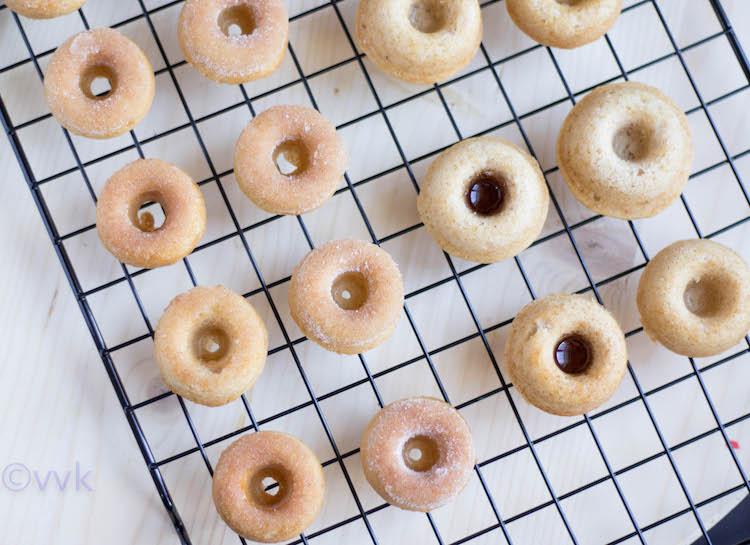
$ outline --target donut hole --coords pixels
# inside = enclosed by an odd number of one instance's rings
[[[131,207],[129,215],[132,222],[135,227],[144,232],[151,232],[156,231],[162,227],[166,222],[167,215],[161,197],[158,193],[150,192],[142,195],[137,199]]]
[[[362,307],[366,303],[368,295],[368,284],[367,280],[363,274],[357,271],[349,271],[339,275],[332,283],[331,293],[334,301],[342,310],[356,310]]]
[[[226,9],[220,12],[217,21],[219,27],[224,34],[229,37],[243,36],[252,34],[256,28],[255,16],[252,9],[246,5],[240,4]]]
[[[730,278],[720,274],[703,276],[690,281],[686,287],[683,296],[685,305],[690,312],[701,318],[713,318],[733,312],[734,303],[739,297],[737,286]]]
[[[93,64],[84,69],[79,80],[80,88],[84,95],[90,99],[97,100],[102,100],[107,98],[114,90],[117,84],[117,75],[113,68],[107,64]]]
[[[422,472],[428,471],[436,465],[439,459],[440,453],[438,446],[434,439],[423,435],[419,435],[409,439],[404,445],[403,450],[403,458],[407,467],[413,471]]]
[[[554,0],[559,4],[569,6],[575,6],[581,4],[582,4],[587,1],[585,0]]]
[[[477,174],[468,181],[466,192],[466,203],[470,210],[482,216],[492,216],[501,212],[507,199],[508,191],[508,185],[504,176],[496,172],[484,171]]]
[[[439,32],[447,26],[449,17],[448,8],[442,0],[415,0],[410,4],[408,17],[411,24],[417,31],[427,34]]]
[[[214,325],[207,325],[198,329],[195,333],[193,339],[193,350],[196,356],[204,366],[214,373],[220,373],[224,366],[222,361],[229,351],[231,343],[228,335],[221,327]]]
[[[265,509],[273,509],[278,507],[289,497],[291,489],[291,480],[286,470],[281,465],[272,465],[258,471],[248,479],[246,493],[249,500],[256,505]]]
[[[286,176],[291,176],[299,174],[307,168],[309,153],[302,141],[295,139],[289,139],[278,144],[273,153],[273,160],[279,172]]]
[[[616,155],[625,161],[632,162],[642,161],[650,156],[654,146],[653,130],[650,126],[643,122],[638,121],[624,125],[615,133],[612,144]]]
[[[568,374],[580,374],[585,372],[590,367],[593,360],[593,353],[590,342],[581,335],[573,333],[565,335],[559,339],[554,348],[553,358],[557,366],[564,372]]]

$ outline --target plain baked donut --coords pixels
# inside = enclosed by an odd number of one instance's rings
[[[154,98],[155,84],[153,69],[147,57],[135,43],[115,30],[108,27],[82,32],[70,38],[58,48],[52,56],[47,67],[44,80],[45,97],[51,112],[61,125],[74,134],[90,138],[105,139],[121,135],[133,129],[147,114]],[[111,88],[105,95],[95,95],[91,85],[95,80],[104,78],[108,81]]]
[[[288,42],[289,28],[287,10],[282,0],[187,0],[181,11],[178,23],[178,40],[186,61],[204,76],[220,83],[233,84],[245,83],[262,78],[276,71],[283,60]]]
[[[544,45],[567,49],[575,48],[595,41],[603,36],[614,24],[622,9],[622,0],[506,0],[507,10],[514,23],[526,34],[534,40]]]
[[[288,296],[291,315],[305,335],[328,350],[343,354],[359,354],[374,347],[391,335],[400,317],[404,299],[403,282],[398,267],[388,253],[373,244],[359,240],[341,240],[327,243],[320,248],[311,251],[295,268],[291,281]]]
[[[627,82],[606,85],[594,89],[570,111],[563,124],[557,142],[556,151],[559,168],[571,191],[580,202],[595,213],[622,219],[636,219],[654,216],[666,208],[679,197],[689,177],[693,156],[693,145],[687,117],[675,103],[657,89],[637,82]]]
[[[5,0],[6,6],[17,14],[34,19],[46,19],[53,18],[71,13],[79,9],[87,0]]]
[[[480,6],[478,0],[453,0],[449,2],[442,0],[361,0],[358,7],[356,23],[356,31],[360,45],[369,58],[383,71],[397,78],[415,83],[433,84],[448,78],[467,66],[478,50],[482,35],[482,23]]]
[[[692,357],[705,357],[719,354],[740,342],[750,329],[750,271],[744,260],[732,250],[718,243],[704,239],[678,241],[660,251],[646,266],[639,282],[637,301],[643,327],[650,338],[676,353]]]
[[[234,154],[234,173],[240,188],[261,209],[273,214],[301,214],[318,208],[330,198],[340,183],[347,166],[347,154],[342,141],[334,126],[316,110],[297,105],[275,106],[261,113],[252,120],[239,137]],[[287,161],[288,172],[282,172],[279,162],[283,159]]]
[[[154,268],[172,264],[190,254],[204,234],[206,227],[206,210],[201,191],[192,179],[176,166],[158,159],[139,159],[118,170],[106,183],[98,199],[96,209],[96,223],[99,236],[103,244],[119,261],[137,267]],[[156,202],[162,207],[165,216],[163,225],[155,229],[153,215],[147,211],[139,216],[139,210],[146,202]]]
[[[212,495],[217,512],[230,528],[244,538],[257,542],[272,543],[286,541],[302,533],[314,520],[322,505],[325,485],[322,466],[314,454],[303,442],[288,434],[274,431],[259,431],[242,437],[234,442],[222,452],[214,472],[212,483]],[[267,489],[275,481],[279,487]]]
[[[470,428],[459,412],[445,402],[430,397],[414,397],[394,402],[381,409],[367,426],[362,439],[360,449],[361,461],[365,476],[370,484],[385,501],[402,509],[426,512],[440,507],[452,501],[466,486],[470,478],[476,461]]]
[[[239,397],[255,383],[265,364],[268,344],[268,336],[266,328],[258,313],[245,298],[221,286],[211,287],[196,287],[174,298],[165,310],[156,328],[154,338],[154,355],[164,382],[173,392],[194,402],[208,406],[218,406],[223,405]]]
[[[420,215],[425,226],[440,247],[447,252],[466,260],[483,263],[495,262],[514,256],[530,245],[539,234],[547,217],[549,196],[543,175],[536,160],[526,152],[506,141],[491,136],[463,140],[442,153],[430,166],[423,182],[417,202]]]
[[[598,407],[610,398],[620,385],[627,367],[627,354],[624,334],[613,316],[598,303],[582,295],[555,294],[534,301],[523,308],[512,322],[504,351],[505,359],[512,382],[524,399],[543,411],[560,416],[580,415]]]

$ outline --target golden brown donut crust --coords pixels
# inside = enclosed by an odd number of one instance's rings
[[[404,299],[403,282],[398,267],[388,253],[373,244],[363,241],[350,239],[330,242],[319,248],[311,251],[296,267],[291,280],[288,297],[292,317],[306,336],[328,350],[343,354],[359,354],[374,347],[390,336],[400,318]],[[346,299],[347,292],[351,298]]]
[[[154,98],[155,84],[153,69],[147,57],[135,43],[115,30],[108,28],[80,32],[69,39],[58,48],[52,56],[46,70],[44,84],[46,101],[54,117],[72,133],[89,138],[106,139],[121,135],[133,129],[147,114]],[[91,82],[98,77],[107,77],[113,89],[103,97],[94,96],[90,89]]]
[[[71,13],[79,9],[87,0],[5,0],[6,6],[17,14],[34,19],[46,19],[53,18]]]
[[[459,412],[445,402],[429,397],[414,397],[394,402],[381,409],[367,426],[362,439],[360,452],[363,470],[369,483],[381,497],[389,503],[402,509],[426,512],[440,507],[450,502],[464,489],[470,478],[476,459],[470,428]],[[416,462],[408,456],[412,448],[420,450],[421,456]]]
[[[302,214],[320,207],[331,197],[341,181],[347,166],[347,154],[342,141],[334,126],[316,110],[296,105],[275,106],[260,114],[251,121],[239,137],[234,154],[234,172],[240,188],[258,207],[270,213],[279,214]],[[279,150],[291,144],[297,155],[292,158],[298,168],[288,175],[282,174],[276,164],[276,156]]]
[[[259,431],[239,438],[223,451],[214,471],[212,486],[213,500],[218,513],[230,528],[246,539],[258,542],[271,543],[286,541],[300,534],[312,523],[322,506],[324,491],[324,479],[322,466],[310,449],[298,439],[285,433],[273,431]],[[272,477],[280,484],[275,495],[264,493],[263,477]]]
[[[262,371],[265,364],[268,344],[268,334],[262,319],[250,303],[243,297],[221,286],[211,287],[196,287],[174,298],[167,307],[156,328],[154,338],[154,356],[165,384],[175,393],[196,403],[208,406],[221,406],[237,398],[253,385]],[[211,343],[216,350],[210,351]]]
[[[562,416],[580,415],[598,407],[610,398],[619,387],[627,367],[627,354],[624,334],[614,318],[605,308],[583,295],[554,294],[532,302],[522,309],[512,322],[505,348],[505,360],[513,384],[526,401],[546,412]],[[587,369],[577,374],[565,373],[556,363],[554,353],[559,342],[569,336],[576,336],[585,340],[591,351],[591,360]]]
[[[732,250],[718,243],[704,239],[678,241],[661,250],[646,266],[639,282],[637,301],[643,327],[650,338],[676,353],[693,357],[705,357],[719,354],[740,342],[750,328],[750,270],[744,260]]]

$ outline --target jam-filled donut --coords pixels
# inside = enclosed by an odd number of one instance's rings
[[[50,110],[59,123],[72,133],[89,138],[104,139],[121,135],[132,129],[145,117],[153,101],[155,89],[154,73],[148,58],[136,44],[115,30],[108,27],[82,32],[70,38],[57,49],[50,59],[44,78],[45,97]],[[95,80],[108,80],[110,90],[103,94],[92,88]]]
[[[6,6],[16,13],[23,16],[34,19],[46,19],[53,18],[71,13],[79,9],[87,0],[5,0]]]
[[[604,35],[614,24],[622,9],[622,0],[505,0],[509,15],[517,26],[532,39],[544,45],[567,49],[575,48],[595,41]]]
[[[270,213],[279,214],[302,214],[318,208],[330,198],[340,183],[347,167],[347,154],[342,141],[334,126],[316,110],[295,105],[273,107],[254,118],[240,135],[234,154],[234,172],[240,188],[258,207]]]
[[[136,267],[154,268],[172,264],[190,254],[204,234],[206,227],[206,209],[200,189],[186,173],[170,163],[156,159],[139,159],[118,170],[107,182],[99,197],[96,208],[96,223],[99,236],[104,246],[120,261]],[[153,214],[146,210],[139,215],[140,206],[149,202],[157,202],[164,211],[164,222],[160,227],[155,227]]]
[[[645,267],[638,286],[637,303],[645,332],[653,339],[675,353],[692,357],[705,357],[719,354],[740,342],[750,328],[750,270],[744,260],[731,249],[710,240],[685,240],[676,242],[660,251]]]
[[[448,78],[467,66],[479,48],[482,35],[482,23],[480,6],[478,0],[382,0],[360,0],[357,14],[356,31],[360,45],[369,58],[383,71],[397,78],[415,83],[432,84]]]
[[[196,287],[174,298],[165,310],[155,330],[154,343],[154,355],[164,382],[173,392],[194,402],[208,406],[224,405],[237,398],[253,385],[262,371],[265,364],[268,344],[268,334],[262,319],[250,303],[243,297],[221,286],[211,287]]]
[[[548,413],[564,416],[580,415],[598,407],[611,397],[621,382],[627,367],[627,359],[625,337],[614,317],[600,305],[584,295],[548,295],[527,305],[513,320],[505,347],[505,359],[513,385],[529,403]]]
[[[343,354],[359,354],[374,347],[391,335],[400,317],[404,299],[403,281],[397,265],[388,253],[373,244],[359,240],[341,240],[330,242],[310,252],[295,268],[291,281],[288,297],[292,317],[306,336],[328,350]]]
[[[363,470],[368,482],[386,502],[402,509],[426,512],[440,507],[452,501],[466,486],[471,476],[475,462],[475,453],[470,428],[459,412],[445,402],[430,397],[414,397],[394,402],[381,409],[367,426],[362,439],[360,451]]]
[[[592,91],[571,110],[564,122],[557,141],[557,161],[562,174],[575,197],[595,213],[622,219],[650,218],[665,209],[680,195],[689,177],[694,148],[686,115],[672,100],[655,88],[636,82],[626,82],[601,86]]]
[[[288,42],[289,28],[287,10],[282,0],[187,0],[181,11],[178,23],[178,40],[186,61],[204,76],[220,83],[237,84],[253,81],[267,76],[276,71],[283,60]]]
[[[314,454],[303,442],[288,434],[274,431],[258,431],[235,441],[222,452],[214,472],[212,484],[213,500],[218,513],[228,526],[241,536],[254,542],[273,543],[289,540],[302,533],[314,520],[322,505],[325,485],[322,466]]]
[[[543,175],[536,160],[526,152],[501,139],[489,137],[480,137],[462,141],[442,153],[430,166],[423,182],[417,202],[420,215],[425,226],[440,247],[447,252],[466,260],[483,263],[495,262],[514,256],[530,245],[540,233],[547,216],[549,196]]]

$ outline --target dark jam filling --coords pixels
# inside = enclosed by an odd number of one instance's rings
[[[495,214],[502,208],[504,196],[504,184],[502,178],[495,174],[488,172],[482,172],[470,181],[469,187],[466,196],[467,204],[471,210],[480,215],[489,216]]]
[[[555,362],[562,371],[569,374],[578,374],[583,372],[589,367],[591,358],[589,345],[582,339],[576,336],[570,336],[564,338],[559,342],[554,351]]]

